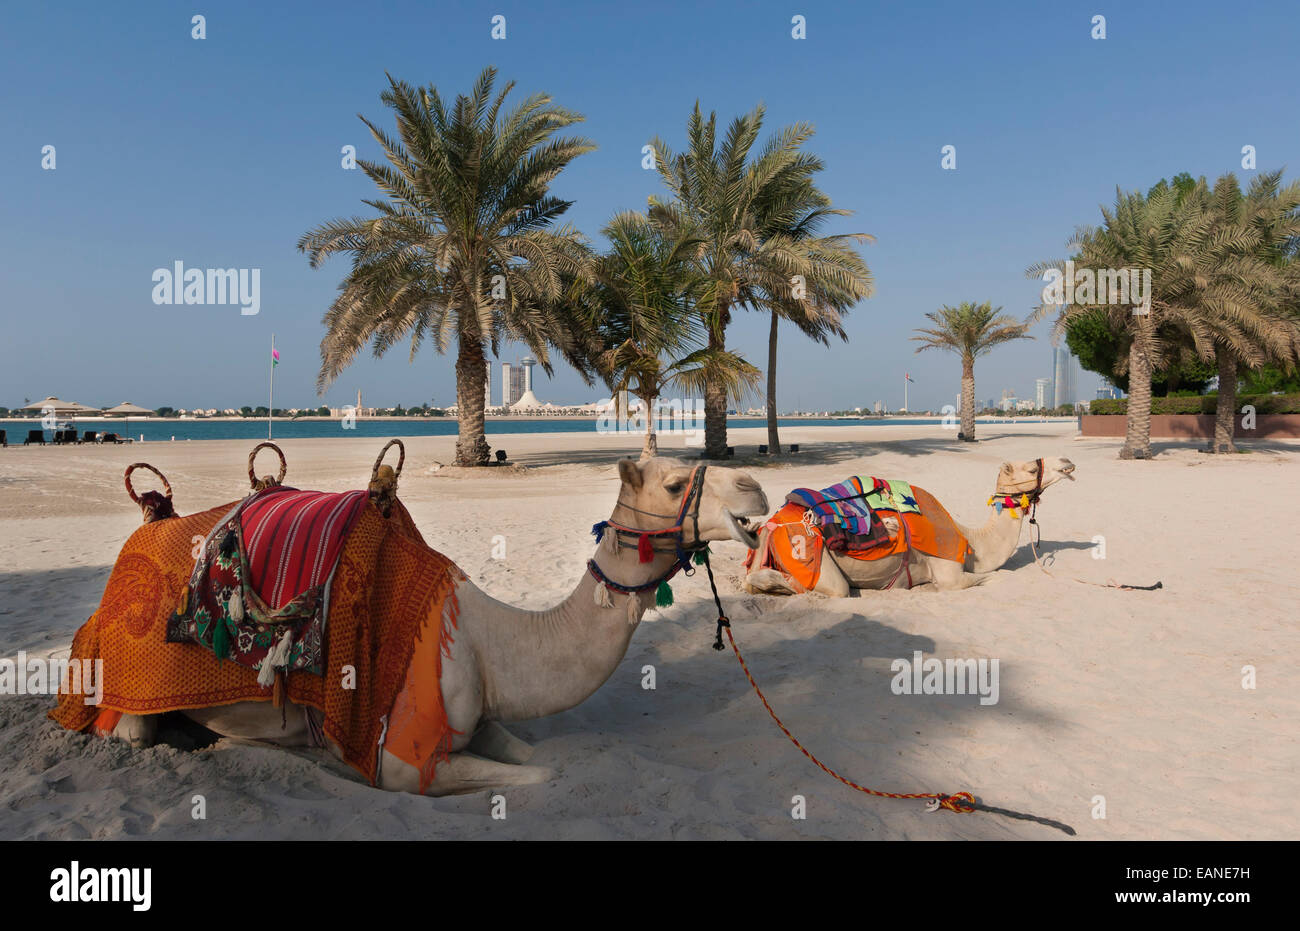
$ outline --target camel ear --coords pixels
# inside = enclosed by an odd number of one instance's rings
[[[630,459],[620,459],[618,467],[621,481],[635,490],[639,490],[642,485],[642,475],[637,463]]]

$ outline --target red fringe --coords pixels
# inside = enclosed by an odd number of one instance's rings
[[[649,534],[642,533],[638,540],[638,546],[639,562],[646,563],[652,561],[654,553]]]

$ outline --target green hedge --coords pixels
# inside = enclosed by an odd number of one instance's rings
[[[1215,414],[1217,402],[1217,394],[1187,397],[1152,397],[1152,414],[1159,415],[1182,414]],[[1244,396],[1237,397],[1236,410],[1239,414],[1244,405],[1254,405],[1257,414],[1285,414],[1300,413],[1300,394]],[[1127,411],[1127,399],[1099,399],[1091,401],[1089,413],[1101,415],[1125,415]]]

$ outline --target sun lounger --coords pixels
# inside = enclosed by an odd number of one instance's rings
[[[104,435],[99,442],[108,443],[120,444],[132,442],[132,439],[128,437],[122,437],[115,433],[104,433]]]
[[[46,444],[44,437],[44,431],[40,429],[29,430],[23,445],[37,444],[42,445]]]
[[[0,428],[0,446],[6,447],[8,446],[7,437],[7,431]]]
[[[96,431],[88,430],[83,433],[81,442],[85,443],[88,442],[97,442],[98,435]]]

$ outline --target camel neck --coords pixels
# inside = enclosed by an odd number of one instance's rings
[[[1019,546],[1019,538],[1024,522],[1025,512],[1005,507],[1000,510],[990,506],[988,517],[984,525],[970,532],[964,532],[974,552],[973,571],[978,573],[996,570],[1007,562]]]
[[[587,570],[569,597],[555,607],[540,611],[522,611],[500,604],[505,613],[498,623],[487,624],[472,633],[483,682],[485,717],[503,721],[525,720],[557,713],[581,703],[609,679],[625,656],[631,638],[643,614],[654,601],[654,591],[629,594],[609,591]],[[629,588],[666,575],[675,559],[672,553],[656,554],[650,562],[640,564],[636,549],[615,548],[607,541],[599,545],[593,558],[603,575]]]

